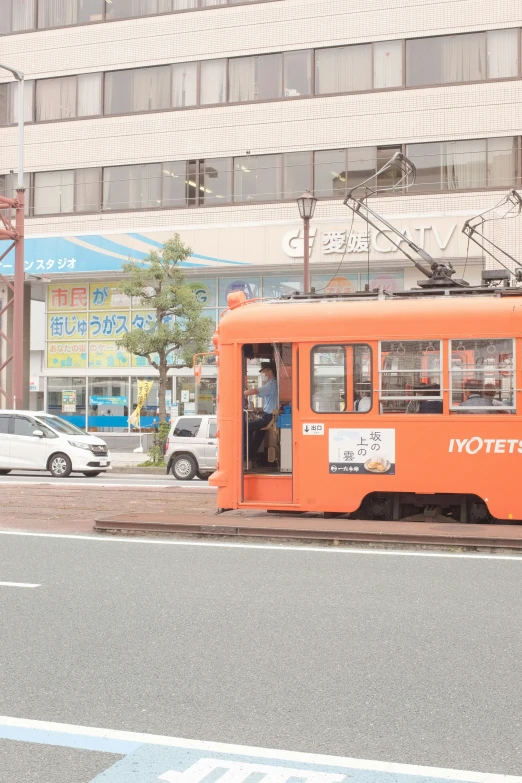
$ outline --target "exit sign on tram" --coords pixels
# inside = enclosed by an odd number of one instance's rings
[[[324,435],[324,423],[303,423],[303,435]]]

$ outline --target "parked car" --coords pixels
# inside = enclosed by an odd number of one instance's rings
[[[167,466],[167,473],[171,472],[174,477],[179,480],[191,480],[196,476],[204,481],[217,469],[217,418],[213,415],[186,415],[178,417],[172,421],[168,438],[166,442],[165,459]]]
[[[73,472],[80,472],[86,476],[93,477],[111,469],[109,451],[105,442],[96,436],[88,434],[60,417],[41,412],[5,410],[0,410],[0,475],[9,474],[12,470],[49,471],[54,477],[66,478]]]

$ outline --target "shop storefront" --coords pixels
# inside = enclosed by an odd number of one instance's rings
[[[141,260],[174,233],[176,229],[140,234],[27,239],[27,272],[47,274],[45,320],[46,348],[39,388],[44,390],[45,408],[93,432],[129,432],[128,417],[137,403],[138,380],[158,377],[145,358],[130,355],[116,344],[133,327],[148,329],[154,324],[154,313],[120,292],[121,264],[131,256]],[[179,231],[183,240],[196,250],[184,265],[188,282],[203,306],[202,313],[217,323],[226,307],[228,293],[241,289],[248,298],[279,297],[302,290],[303,238],[301,228],[281,225],[216,228]],[[403,256],[391,245],[385,234],[368,233],[366,227],[324,223],[311,229],[312,286],[317,292],[346,293],[377,288],[397,292],[415,285],[419,272],[405,264]],[[217,369],[211,362],[204,367],[201,383],[196,385],[191,368],[172,369],[166,405],[171,415],[216,412]],[[401,230],[434,256],[458,262],[465,257],[465,239],[460,232],[462,220],[439,219],[402,221]],[[145,432],[158,420],[158,384],[155,380],[142,413],[141,426]],[[198,247],[208,249],[211,236],[216,250],[216,256],[197,252]],[[470,271],[481,266],[479,258],[468,259]],[[227,258],[216,257],[225,246]]]

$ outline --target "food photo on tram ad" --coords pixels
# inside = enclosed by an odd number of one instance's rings
[[[522,460],[522,422],[520,409],[522,328],[522,263],[501,247],[492,226],[510,227],[522,210],[522,198],[515,189],[501,196],[495,206],[466,221],[462,230],[469,246],[479,246],[488,263],[479,283],[471,285],[449,260],[436,259],[377,211],[373,194],[409,188],[415,181],[415,165],[398,152],[375,174],[350,191],[344,201],[350,215],[366,222],[368,229],[379,232],[418,269],[418,284],[409,290],[391,291],[366,284],[359,290],[313,290],[305,272],[304,290],[286,292],[278,298],[248,299],[243,290],[232,291],[213,340],[218,366],[218,465],[208,483],[217,488],[217,510],[264,510],[275,515],[316,514],[356,520],[522,524],[522,496],[510,480]]]

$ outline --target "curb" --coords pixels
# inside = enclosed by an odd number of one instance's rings
[[[113,474],[130,474],[153,475],[162,475],[167,477],[167,473],[166,468],[156,467],[121,466],[116,466],[108,473]]]

